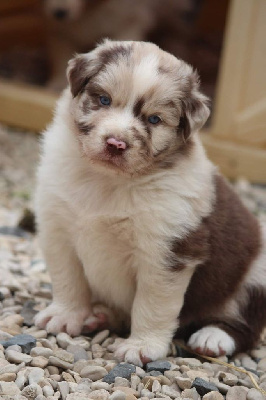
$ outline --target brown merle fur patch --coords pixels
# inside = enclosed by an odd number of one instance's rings
[[[112,63],[116,63],[122,58],[129,58],[130,55],[132,50],[132,45],[129,45],[125,46],[121,44],[116,44],[116,45],[111,47],[111,48],[104,49],[100,52],[99,57],[103,65],[111,64]]]
[[[236,293],[239,287],[261,247],[260,230],[256,218],[247,210],[238,197],[221,176],[217,175],[215,179],[216,191],[216,199],[212,213],[202,220],[200,227],[183,241],[173,245],[173,252],[179,253],[183,250],[185,255],[197,258],[202,258],[203,262],[195,270],[185,295],[184,304],[180,314],[180,326],[179,335],[187,329],[191,333],[201,327],[206,325],[215,320],[217,325],[219,318],[219,311],[222,316],[223,305]],[[242,336],[247,334],[240,321],[230,322],[226,324],[237,331],[234,325],[239,325],[244,332]],[[250,319],[250,306],[242,311],[244,320],[248,323]],[[265,302],[265,296],[256,294],[254,300]],[[219,323],[224,322],[224,316]],[[202,248],[199,247],[202,242]]]

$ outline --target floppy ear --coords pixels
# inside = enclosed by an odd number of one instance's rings
[[[208,106],[209,100],[206,96],[199,92],[199,79],[198,74],[194,71],[189,78],[191,80],[190,84],[191,88],[190,92],[182,99],[182,113],[180,118],[179,127],[179,131],[181,131],[184,139],[186,141],[192,133],[199,130],[205,123],[209,117],[210,111]]]
[[[91,52],[86,54],[81,54],[77,55],[72,59],[68,63],[67,73],[67,77],[73,97],[74,98],[80,93],[81,93],[88,82],[100,69],[100,64],[98,58],[96,58],[95,50]]]

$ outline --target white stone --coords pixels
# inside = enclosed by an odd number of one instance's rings
[[[42,395],[43,393],[41,387],[35,383],[30,385],[29,385],[24,388],[21,393],[24,396],[29,400],[34,400],[38,395]]]
[[[113,393],[109,398],[111,400],[126,400],[126,394],[123,392],[119,390],[118,390],[114,392]]]
[[[96,381],[102,379],[106,374],[107,376],[107,371],[105,368],[98,366],[92,366],[88,365],[81,370],[80,375],[82,378],[86,377],[91,379],[92,381]]]
[[[32,361],[32,357],[29,355],[12,350],[7,350],[6,353],[6,359],[10,362],[17,364],[19,364],[23,362],[26,364],[30,363]]]
[[[54,352],[50,348],[40,347],[35,347],[31,350],[30,354],[32,357],[41,356],[47,358],[49,358]]]
[[[46,385],[42,388],[44,396],[48,397],[49,396],[53,396],[54,392],[53,388],[51,386],[47,385]]]
[[[248,392],[247,396],[247,400],[265,400],[265,396],[258,390],[254,388],[251,388]]]
[[[129,387],[130,387],[130,384],[128,380],[124,378],[120,377],[117,377],[115,378],[114,387],[118,386]]]
[[[108,337],[110,332],[108,331],[110,330],[104,330],[100,332],[95,335],[91,342],[91,345],[98,344],[102,344],[107,337]]]
[[[184,377],[176,377],[175,379],[177,384],[180,388],[180,389],[184,390],[185,389],[190,389],[192,385],[192,380],[188,378]]]
[[[36,367],[30,371],[30,372],[28,376],[29,384],[38,384],[44,377],[44,370],[40,368]]]
[[[13,382],[7,382],[1,381],[0,384],[0,395],[5,395],[14,396],[20,393],[20,390],[17,385]]]
[[[226,400],[246,400],[247,398],[248,389],[242,386],[233,386],[235,387],[230,387],[226,395]]]
[[[222,394],[216,391],[212,391],[204,395],[202,399],[205,400],[224,400],[224,398]]]
[[[99,389],[101,390],[92,391],[89,395],[89,398],[93,400],[108,400],[109,398],[109,392],[103,389]]]
[[[58,382],[58,387],[61,394],[62,400],[66,400],[66,398],[69,393],[69,386],[68,382],[64,381],[60,382]]]

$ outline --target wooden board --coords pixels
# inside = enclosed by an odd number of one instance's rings
[[[12,126],[17,126],[26,129],[38,132],[44,129],[47,124],[52,120],[52,113],[56,102],[57,96],[44,89],[34,87],[27,85],[20,85],[7,82],[9,81],[0,80],[0,121]]]
[[[217,165],[222,173],[229,178],[236,179],[241,177],[245,178],[254,183],[266,183],[266,151],[264,150],[246,146],[247,145],[236,144],[228,140],[224,140],[213,136],[208,133],[202,133],[201,137],[206,150],[207,154],[214,164]]]

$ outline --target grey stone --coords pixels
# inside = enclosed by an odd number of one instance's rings
[[[103,381],[108,383],[110,384],[115,382],[115,378],[118,377],[122,377],[128,379],[132,376],[130,375],[136,372],[136,368],[133,364],[125,363],[120,363],[111,370],[107,375],[103,377]]]
[[[74,362],[81,360],[88,360],[88,355],[85,349],[79,345],[75,345],[71,344],[72,345],[68,345],[67,350],[69,353],[73,354],[74,358]]]
[[[192,388],[195,388],[200,395],[203,396],[209,392],[212,391],[219,391],[218,389],[213,383],[205,381],[205,380],[201,378],[197,378],[193,381],[192,386]]]
[[[153,362],[147,363],[146,368],[148,373],[149,372],[154,371],[158,371],[162,373],[163,373],[166,371],[171,369],[171,363],[167,361],[155,361]]]
[[[6,348],[13,345],[19,345],[24,353],[29,354],[32,348],[36,346],[36,338],[31,335],[27,334],[18,334],[20,335],[16,335],[6,341],[4,341],[0,342],[0,344],[2,344],[4,348]]]
[[[36,302],[32,300],[27,300],[24,304],[20,314],[24,319],[23,324],[29,327],[33,326],[34,324],[34,318],[37,313],[37,311],[33,308],[36,306]]]
[[[146,376],[154,376],[154,377],[162,375],[162,372],[156,370],[155,371],[151,371],[148,373],[144,375]]]

